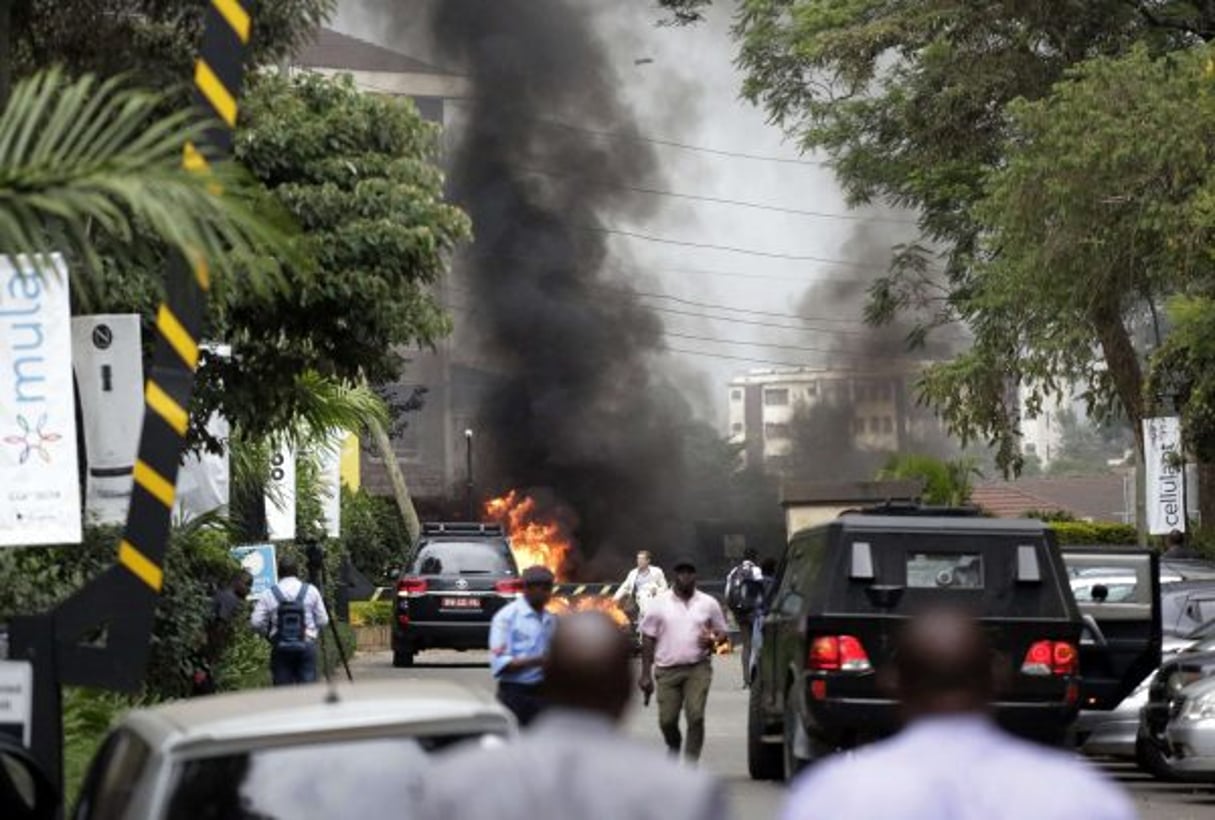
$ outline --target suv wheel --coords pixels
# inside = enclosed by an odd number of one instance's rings
[[[753,780],[779,780],[782,774],[782,766],[781,749],[778,745],[764,742],[763,738],[766,728],[762,705],[762,691],[758,681],[754,681],[749,690],[749,701],[747,735],[747,753],[749,774]]]
[[[412,649],[393,650],[393,668],[408,668],[413,666],[415,653]]]

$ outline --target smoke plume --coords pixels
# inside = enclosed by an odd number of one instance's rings
[[[584,11],[564,0],[445,0],[436,9],[432,33],[449,61],[468,73],[473,87],[450,170],[452,195],[472,216],[476,238],[458,271],[474,310],[473,320],[495,380],[481,402],[479,446],[489,447],[494,489],[548,487],[578,514],[581,551],[601,567],[610,567],[637,549],[648,547],[667,552],[686,541],[683,435],[692,418],[684,398],[651,370],[649,355],[662,349],[662,324],[625,284],[608,278],[606,236],[599,229],[615,215],[645,216],[646,203],[616,188],[581,185],[588,174],[625,186],[654,181],[660,169],[643,141],[595,140],[582,129],[636,134],[629,110],[617,96],[612,66]]]

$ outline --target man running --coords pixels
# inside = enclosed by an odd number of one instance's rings
[[[652,554],[646,550],[640,550],[636,556],[636,565],[628,574],[625,580],[617,590],[613,598],[617,604],[623,604],[627,598],[638,623],[643,618],[650,605],[658,595],[667,590],[668,586],[663,570],[652,563]]]
[[[546,608],[553,594],[554,574],[543,566],[531,566],[522,572],[523,595],[499,610],[492,619],[489,640],[491,672],[498,682],[497,699],[517,717],[521,725],[526,726],[539,715],[544,705],[541,694],[543,666],[555,625],[555,618]]]
[[[675,581],[670,593],[656,598],[640,623],[643,640],[641,677],[639,686],[647,700],[657,690],[659,724],[669,751],[677,757],[682,750],[685,760],[698,762],[703,747],[705,728],[705,708],[712,679],[711,657],[715,646],[727,639],[725,618],[720,606],[714,598],[697,590],[695,564],[688,558],[674,564]],[[679,724],[681,710],[686,716],[687,742],[684,746]]]

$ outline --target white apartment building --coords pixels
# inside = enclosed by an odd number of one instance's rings
[[[1036,456],[1044,469],[1059,456],[1062,443],[1062,430],[1059,416],[1070,411],[1081,424],[1088,418],[1084,400],[1072,396],[1051,398],[1046,400],[1037,414],[1031,417],[1027,402],[1029,390],[1022,384],[1017,392],[1019,422],[1022,454]]]
[[[851,433],[857,448],[878,451],[895,451],[908,433],[912,422],[907,411],[907,373],[903,371],[862,371],[807,367],[753,370],[732,380],[729,385],[728,421],[730,442],[744,444],[744,458],[749,462],[759,458],[766,463],[778,463],[792,451],[792,423],[799,406],[812,407],[825,403],[850,406],[852,412]]]

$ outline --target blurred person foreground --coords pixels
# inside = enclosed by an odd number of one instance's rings
[[[625,737],[619,730],[633,690],[629,640],[609,616],[595,611],[569,614],[558,621],[543,667],[547,709],[518,741],[496,748],[460,749],[438,759],[427,779],[420,816],[426,820],[483,820],[545,820],[549,818],[580,818],[584,820],[724,820],[728,813],[722,788],[706,774],[684,767],[655,750]]]
[[[893,666],[893,682],[907,725],[898,735],[846,756],[835,757],[813,767],[794,784],[781,820],[814,820],[822,818],[930,820],[936,818],[999,820],[1006,818],[1088,818],[1092,820],[1128,820],[1137,816],[1131,801],[1121,790],[1074,756],[1013,737],[997,727],[990,714],[999,668],[987,638],[978,622],[959,611],[940,609],[923,614],[904,625]]]

